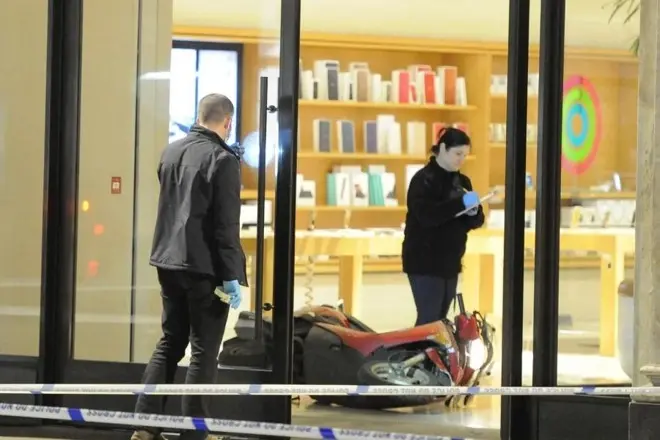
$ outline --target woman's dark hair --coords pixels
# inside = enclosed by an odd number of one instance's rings
[[[466,145],[470,146],[471,142],[470,137],[462,130],[452,127],[444,127],[439,130],[436,137],[439,140],[432,146],[431,151],[434,154],[439,154],[440,144],[444,144],[446,150],[450,150],[452,148]]]

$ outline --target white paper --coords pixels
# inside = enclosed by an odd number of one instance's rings
[[[456,214],[456,217],[458,217],[465,214],[471,210],[478,207],[480,205],[496,196],[497,193],[494,191],[489,193],[481,198],[480,199],[479,203],[465,209]]]

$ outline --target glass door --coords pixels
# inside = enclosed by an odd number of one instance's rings
[[[285,208],[291,181],[276,182],[275,168],[291,173],[291,151],[295,156],[296,127],[290,123],[297,107],[297,97],[290,94],[297,89],[298,62],[279,55],[297,53],[299,35],[289,32],[285,41],[280,34],[280,9],[286,23],[300,13],[299,1],[261,1],[258,6],[245,6],[245,15],[261,17],[251,32],[219,27],[214,29],[176,26],[190,10],[165,7],[158,0],[143,0],[137,10],[131,3],[112,8],[97,2],[86,1],[83,24],[83,42],[77,249],[73,358],[65,372],[67,383],[139,383],[146,365],[163,333],[162,299],[156,269],[149,264],[159,193],[157,170],[161,154],[167,143],[185,136],[197,118],[198,101],[209,93],[224,94],[234,105],[233,130],[227,142],[241,153],[242,238],[250,287],[242,287],[243,301],[238,309],[230,311],[223,338],[223,351],[237,334],[235,327],[240,317],[256,312],[254,281],[257,241],[254,209],[258,198],[258,170],[253,157],[258,157],[259,135],[265,120],[268,125],[264,213],[266,228],[273,225],[275,197],[281,197]],[[273,324],[275,351],[289,352],[290,315],[287,311],[288,285],[272,273],[286,274],[292,270],[276,266],[273,256],[281,256],[291,229],[265,231],[264,298],[276,308],[265,317]],[[288,422],[291,400],[287,397],[258,397],[214,396],[211,407],[213,417]],[[253,383],[282,382],[288,367],[284,359],[275,357],[258,369],[246,362],[220,368],[219,383]],[[65,406],[133,411],[135,400],[132,396],[65,396]],[[179,363],[175,381],[182,383],[190,360],[190,346]],[[260,77],[270,77],[271,92],[264,103],[260,98]],[[227,17],[221,7],[205,2],[207,16]],[[273,127],[273,115],[264,120],[259,113],[266,104],[273,106],[278,124]],[[175,414],[180,412],[180,398],[169,398],[166,412]]]
[[[0,42],[0,58],[13,61],[0,63],[0,212],[0,240],[3,244],[0,250],[0,383],[37,383],[41,312],[42,230],[44,198],[44,152],[46,140],[47,64],[48,40],[48,2],[30,1],[0,0]],[[6,396],[6,402],[32,404],[34,399],[31,395]],[[3,424],[16,421],[11,419],[3,419]]]

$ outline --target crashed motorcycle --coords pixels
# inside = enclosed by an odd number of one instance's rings
[[[456,297],[460,312],[452,321],[446,320],[397,331],[378,333],[356,318],[344,313],[341,309],[325,305],[301,308],[294,315],[293,367],[294,384],[357,385],[476,386],[484,376],[490,374],[493,364],[493,328],[479,312],[466,313],[462,295]],[[235,327],[236,337],[225,342],[218,360],[221,366],[268,366],[273,350],[271,321],[265,317],[263,324],[263,342],[255,341],[255,316],[253,312],[241,312]],[[320,404],[335,404],[351,408],[384,409],[424,405],[443,398],[448,406],[468,405],[473,396],[427,396],[405,395],[370,396],[353,395],[349,396],[310,396]]]

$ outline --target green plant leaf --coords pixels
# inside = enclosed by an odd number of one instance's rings
[[[639,14],[640,10],[640,0],[614,0],[602,7],[604,8],[611,8],[611,13],[608,22],[612,22],[614,18],[621,14],[625,14],[623,22],[625,24],[629,23],[633,18]],[[630,50],[634,55],[638,55],[639,47],[639,36],[637,36],[631,45]]]
[[[628,23],[634,16],[638,14],[640,7],[640,5],[639,4],[632,8],[631,9],[626,17],[625,16],[624,23]]]
[[[630,49],[632,53],[636,56],[638,55],[639,51],[639,45],[640,41],[639,37],[636,37],[633,42]]]

